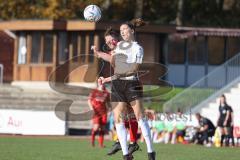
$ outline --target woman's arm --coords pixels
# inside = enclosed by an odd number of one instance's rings
[[[104,52],[99,51],[96,47],[97,46],[92,46],[91,48],[94,52],[94,54],[96,54],[98,58],[102,58],[104,60],[108,62],[110,62],[111,58],[111,55]]]
[[[114,73],[120,77],[125,77],[129,76],[136,75],[136,74],[138,71],[140,64],[136,63],[129,63],[127,66],[127,71],[124,73]]]
[[[112,79],[112,77],[106,77],[108,78],[100,77],[99,78],[100,80],[101,78],[102,84],[110,82]]]
[[[100,51],[97,51],[96,53],[98,57],[103,59],[105,61],[110,62],[111,57],[112,56],[108,54]]]
[[[113,68],[115,67],[115,59],[114,52],[113,50],[113,54],[110,55],[110,63]]]
[[[93,110],[93,107],[91,103],[90,96],[88,99],[88,105],[91,110]]]
[[[217,122],[217,126],[218,126],[220,119],[220,109],[217,110],[219,110],[218,115]]]
[[[227,114],[224,121],[224,126],[226,126],[230,115],[230,111],[228,109]]]
[[[232,111],[230,114],[231,114],[231,122],[232,122],[231,126],[234,126],[234,117],[233,119],[234,115]]]
[[[126,76],[129,76],[133,74],[137,73],[138,70],[140,65],[139,63],[132,63],[130,64],[129,65],[129,70],[126,74]]]

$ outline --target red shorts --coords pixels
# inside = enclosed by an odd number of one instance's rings
[[[106,125],[107,123],[107,115],[103,115],[101,116],[94,116],[92,120],[93,120],[93,124],[95,124]]]

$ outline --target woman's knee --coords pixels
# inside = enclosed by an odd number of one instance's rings
[[[93,127],[93,130],[96,131],[99,129],[99,125],[97,124],[96,123]]]
[[[126,108],[125,104],[121,103],[119,104],[115,107],[113,112],[114,114],[114,119],[115,123],[120,123],[124,121],[125,109],[126,109],[125,106]]]
[[[143,118],[144,118],[145,114],[144,116],[144,110],[140,101],[136,100],[136,101],[131,102],[131,107],[133,108],[135,116],[138,121]]]

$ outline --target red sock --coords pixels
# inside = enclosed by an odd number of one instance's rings
[[[138,123],[136,119],[130,119],[129,124],[130,122],[130,130],[129,128],[130,136],[130,142],[136,142],[137,140],[138,125]]]
[[[99,131],[99,143],[100,147],[105,147],[103,146],[104,136],[104,131]]]
[[[96,130],[95,132],[92,128],[91,140],[92,146],[95,146],[95,140]]]

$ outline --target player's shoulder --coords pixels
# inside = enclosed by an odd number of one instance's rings
[[[228,105],[227,104],[227,109],[231,111],[233,111],[232,107]]]
[[[96,95],[97,91],[96,89],[92,89],[89,95],[89,97],[94,97]]]
[[[205,116],[204,118],[203,116],[202,121],[204,124],[208,123],[209,119],[208,120]]]
[[[143,52],[143,47],[139,44],[136,42],[133,43],[133,48],[137,51]]]
[[[135,50],[134,51],[142,53],[144,52],[143,47],[136,42],[133,42],[133,46],[131,47]]]
[[[94,89],[90,92],[90,95],[94,95],[97,91],[98,90]]]
[[[143,48],[138,42],[134,41],[133,43],[132,41],[132,46],[137,49],[143,49]]]

